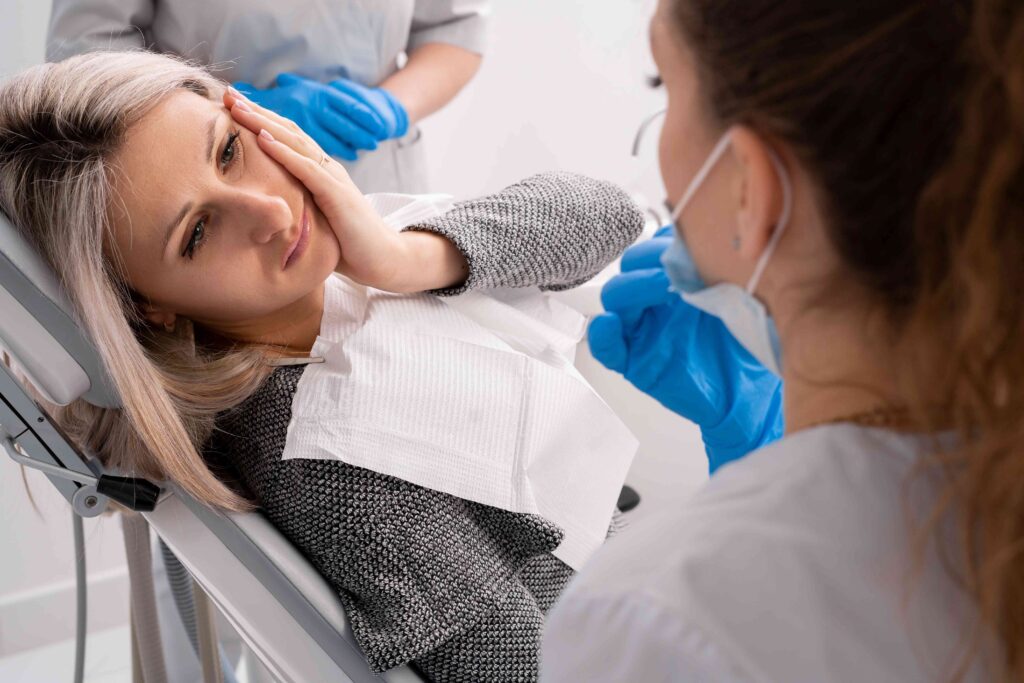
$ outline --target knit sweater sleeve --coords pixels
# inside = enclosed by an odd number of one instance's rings
[[[616,257],[640,235],[644,221],[642,212],[623,190],[611,183],[569,173],[546,173],[530,177],[493,195],[460,203],[443,215],[405,229],[438,233],[450,240],[464,255],[469,267],[469,275],[461,285],[432,292],[441,295],[454,295],[473,289],[538,286],[550,290],[569,289],[589,280]]]

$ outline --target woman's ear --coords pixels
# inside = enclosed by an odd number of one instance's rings
[[[140,304],[140,308],[143,316],[147,321],[154,325],[161,327],[167,331],[173,331],[176,324],[176,314],[159,307],[151,303],[145,302]]]
[[[735,126],[731,132],[731,151],[739,169],[737,213],[737,234],[733,236],[733,246],[745,260],[755,261],[761,256],[778,223],[783,203],[783,188],[773,163],[771,149],[761,136],[745,126]]]

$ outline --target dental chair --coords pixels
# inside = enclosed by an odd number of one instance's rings
[[[12,460],[42,471],[81,518],[102,515],[111,500],[140,513],[237,631],[259,660],[278,680],[290,683],[318,683],[322,681],[412,683],[425,680],[407,666],[378,675],[371,673],[350,629],[336,593],[300,553],[260,513],[226,514],[207,508],[173,486],[162,489],[147,481],[105,471],[101,464],[68,441],[9,367],[0,363],[0,441]],[[60,406],[80,398],[102,407],[115,407],[120,404],[93,346],[77,325],[53,272],[0,214],[0,343],[38,393]]]

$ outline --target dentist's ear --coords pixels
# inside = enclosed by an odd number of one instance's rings
[[[731,152],[739,168],[736,233],[732,243],[743,259],[755,262],[763,253],[781,215],[783,204],[783,187],[772,160],[771,149],[761,136],[746,126],[735,126],[731,132]]]

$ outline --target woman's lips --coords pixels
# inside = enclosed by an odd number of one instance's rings
[[[284,261],[283,268],[287,268],[295,261],[299,258],[308,246],[310,229],[308,212],[304,208],[303,212],[300,233],[297,239],[288,251]]]

